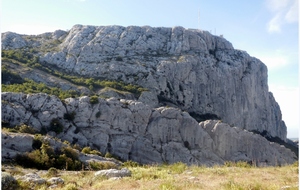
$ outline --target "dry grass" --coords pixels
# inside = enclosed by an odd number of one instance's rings
[[[120,189],[124,190],[139,189],[151,190],[158,189],[166,190],[205,189],[244,190],[276,190],[284,188],[287,189],[298,189],[298,174],[299,170],[297,165],[292,165],[281,167],[265,167],[261,168],[253,167],[237,167],[219,166],[211,167],[187,166],[181,163],[171,165],[153,166],[143,166],[127,167],[132,172],[132,176],[119,179],[108,179],[104,177],[94,177],[94,171],[88,171],[75,172],[65,171],[59,171],[59,177],[63,178],[65,181],[64,185],[59,186],[55,189],[71,190],[88,189],[92,190],[101,189]],[[46,171],[43,175],[41,172],[41,177],[46,178]]]

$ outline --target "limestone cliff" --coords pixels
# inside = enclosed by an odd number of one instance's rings
[[[266,134],[271,137],[278,137],[285,141],[287,132],[286,127],[282,119],[280,109],[272,94],[268,92],[267,75],[267,67],[259,60],[249,55],[244,51],[234,49],[231,43],[221,37],[215,36],[205,31],[186,29],[181,27],[167,28],[162,27],[154,28],[147,26],[142,27],[132,26],[127,27],[117,26],[87,26],[77,25],[67,32],[61,30],[36,36],[27,36],[10,33],[2,34],[2,49],[35,48],[42,64],[45,66],[59,68],[65,72],[87,77],[115,80],[120,80],[125,82],[142,86],[148,89],[148,96],[142,95],[140,100],[155,107],[169,105],[188,112],[198,121],[203,121],[207,119],[220,119],[224,122],[248,130]]]
[[[295,161],[297,156],[288,149],[266,139],[278,139],[282,142],[286,141],[286,127],[282,119],[280,109],[271,92],[268,91],[267,76],[267,67],[259,60],[249,55],[244,51],[234,49],[231,43],[225,39],[200,30],[186,29],[181,27],[167,28],[162,27],[154,28],[147,26],[142,27],[132,26],[127,27],[117,26],[88,26],[76,25],[69,31],[56,31],[35,36],[14,34],[10,32],[2,34],[2,49],[8,54],[12,51],[29,52],[26,56],[37,58],[39,64],[24,69],[24,65],[6,58],[3,63],[7,68],[18,72],[21,78],[26,78],[62,89],[70,89],[85,95],[97,94],[114,98],[99,98],[93,103],[88,95],[77,98],[68,98],[62,101],[55,96],[44,94],[27,94],[2,92],[2,121],[12,126],[24,123],[39,131],[44,130],[50,135],[84,146],[90,146],[104,152],[110,152],[124,160],[130,159],[143,163],[157,163],[182,161],[191,164],[221,164],[225,161],[254,161],[258,164],[271,165],[291,163]],[[63,73],[81,77],[117,81],[142,87],[147,90],[138,95],[109,88],[98,89],[97,93],[86,87],[79,86],[52,74],[59,71]],[[51,131],[51,122],[54,120],[63,126],[63,132],[58,134]],[[47,68],[42,71],[39,67]]]
[[[90,104],[90,97],[71,98],[65,99],[63,102],[56,97],[43,94],[35,94],[29,95],[18,93],[2,93],[2,121],[6,121],[12,124],[26,123],[34,128],[38,130],[42,128],[50,135],[69,142],[83,146],[89,146],[99,150],[104,153],[109,152],[123,160],[132,160],[137,162],[146,164],[157,163],[173,163],[181,161],[188,164],[205,165],[211,166],[217,164],[222,164],[226,161],[245,161],[254,163],[257,165],[281,165],[290,164],[296,161],[297,157],[291,150],[277,144],[270,142],[263,137],[216,120],[209,120],[199,123],[186,112],[184,112],[177,108],[165,107],[152,108],[141,102],[130,100],[111,98],[106,100],[99,98],[98,103]],[[32,142],[32,137],[21,135],[12,143],[12,137],[8,138],[7,134],[2,135],[5,150],[2,155],[6,157],[16,151],[23,152],[30,150]],[[57,134],[51,130],[51,122],[54,118],[63,128],[62,132]],[[73,112],[76,116],[72,119],[64,116]],[[17,143],[14,147],[10,145]]]

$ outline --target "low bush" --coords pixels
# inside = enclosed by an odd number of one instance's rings
[[[15,159],[16,163],[24,167],[31,168],[41,169],[45,170],[51,168],[51,167],[59,169],[74,170],[80,170],[82,167],[82,162],[79,161],[77,151],[68,146],[69,147],[62,147],[62,148],[58,150],[54,150],[48,143],[43,141],[39,139],[39,136],[37,136],[34,141],[33,146],[36,149],[30,152],[26,152],[25,154],[18,154]],[[40,145],[41,141],[43,143]]]
[[[142,166],[137,162],[135,162],[131,160],[129,160],[125,162],[122,164],[122,166],[127,167],[135,167]]]
[[[52,167],[48,169],[47,176],[52,177],[57,177],[59,172],[58,171],[56,168]]]
[[[89,162],[89,166],[90,170],[97,170],[112,169],[117,169],[118,167],[115,163],[111,162],[98,162],[92,161],[94,162]]]
[[[245,168],[249,168],[253,167],[252,165],[245,161],[232,162],[228,161],[224,163],[224,166],[227,167],[234,167]]]
[[[113,158],[113,155],[111,153],[107,152],[105,155],[105,158]]]
[[[35,134],[36,132],[36,131],[33,127],[23,124],[20,126],[19,125],[19,130],[18,131],[22,133],[24,133]]]
[[[73,112],[69,113],[68,112],[64,114],[64,119],[66,119],[70,121],[73,121],[75,119],[76,113],[74,110]]]
[[[99,103],[98,96],[91,96],[90,98],[90,102],[91,104],[95,104]]]
[[[90,154],[91,148],[89,147],[84,147],[81,152],[86,154]]]
[[[57,134],[61,133],[63,130],[63,126],[58,119],[55,118],[54,120],[53,118],[50,124],[49,130],[52,131],[53,131]]]
[[[87,154],[92,154],[100,156],[102,156],[102,153],[96,150],[93,150],[89,147],[84,147],[81,152]]]

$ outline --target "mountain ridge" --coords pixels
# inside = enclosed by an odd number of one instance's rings
[[[249,55],[244,51],[234,49],[231,43],[222,37],[211,35],[209,32],[178,27],[169,28],[161,27],[154,28],[147,26],[142,27],[134,26],[123,27],[119,26],[90,26],[76,25],[68,32],[60,30],[35,36],[23,35],[12,33],[2,33],[2,51],[16,56],[18,51],[25,52],[29,61],[22,66],[38,69],[43,67],[55,72],[62,72],[61,78],[72,75],[84,78],[84,84],[91,84],[80,93],[87,95],[96,94],[109,97],[114,96],[120,99],[126,98],[143,103],[153,109],[157,109],[161,107],[173,107],[187,113],[200,123],[206,120],[216,119],[235,127],[260,134],[271,139],[277,138],[286,143],[286,127],[282,119],[280,108],[273,96],[268,90],[267,77],[267,67],[259,60]],[[110,89],[102,90],[94,80],[104,80],[119,81],[130,86],[142,89],[139,94],[124,96],[123,92]],[[11,64],[11,60],[7,58],[6,63],[7,67]],[[31,79],[38,81],[37,77],[32,74]],[[36,127],[48,127],[46,123]],[[48,80],[45,76],[43,80]]]

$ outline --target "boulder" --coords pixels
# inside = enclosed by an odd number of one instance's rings
[[[63,184],[64,184],[64,180],[62,178],[58,177],[53,177],[49,179],[48,178],[47,182],[52,185]]]
[[[94,176],[104,176],[108,178],[119,177],[130,177],[131,175],[131,171],[125,168],[124,168],[120,170],[114,169],[102,170],[95,172]]]
[[[11,175],[9,173],[5,172],[1,172],[1,189],[4,190],[13,190],[17,188],[18,186],[17,180]]]
[[[17,154],[22,153],[29,152],[32,150],[33,136],[34,135],[24,134],[19,134],[2,132],[1,135],[2,135],[1,142],[2,140],[2,145],[1,149],[2,159],[8,161],[14,158]]]
[[[46,183],[46,180],[40,177],[38,174],[34,173],[29,173],[25,175],[20,178],[20,180],[27,182],[29,182],[35,184],[42,184]]]

